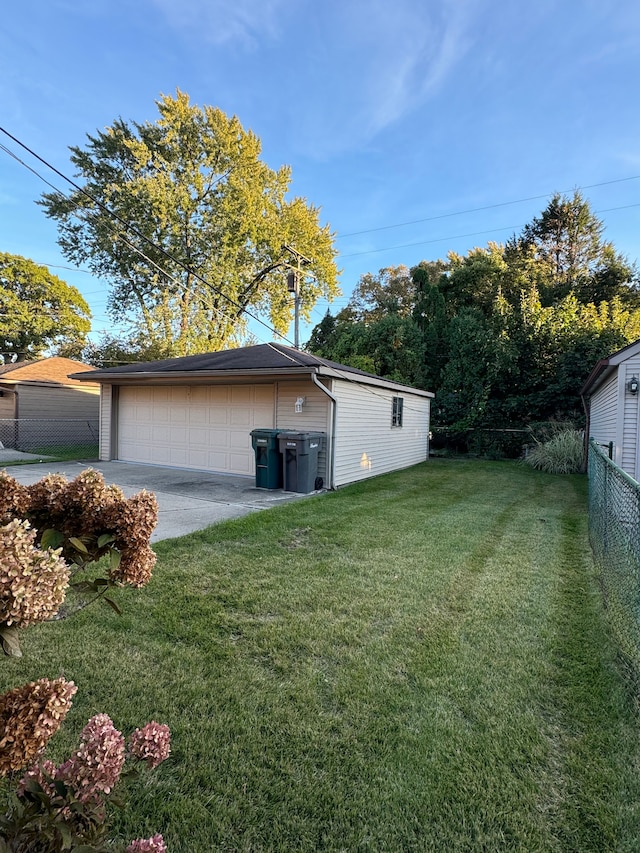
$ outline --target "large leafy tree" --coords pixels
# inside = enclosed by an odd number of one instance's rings
[[[0,252],[0,355],[5,363],[40,357],[43,353],[48,352],[69,357],[78,357],[84,345],[86,336],[90,329],[90,309],[78,290],[53,274],[47,268],[21,256]]]
[[[378,321],[388,314],[393,313],[405,318],[413,313],[415,302],[415,286],[408,268],[403,265],[399,266],[382,268],[377,274],[366,273],[361,276],[348,303],[348,307],[354,319],[370,322]]]
[[[166,355],[179,355],[221,348],[241,340],[246,331],[246,310],[262,314],[280,334],[285,334],[292,318],[292,301],[287,289],[285,263],[295,259],[283,246],[290,246],[310,261],[300,281],[301,313],[306,318],[319,296],[331,298],[338,293],[333,237],[328,226],[320,225],[319,210],[301,198],[289,198],[290,170],[285,166],[274,172],[260,158],[260,139],[217,108],[192,106],[187,95],[177,90],[176,96],[162,96],[157,103],[159,117],[155,122],[135,123],[118,119],[104,131],[88,137],[87,146],[70,148],[82,189],[66,196],[56,192],[44,194],[41,202],[48,216],[57,220],[61,250],[73,262],[86,264],[95,274],[113,283],[108,309],[115,322],[132,322],[134,334],[143,334],[152,346]]]
[[[450,252],[445,261],[424,261],[411,269],[408,282],[404,266],[361,276],[349,305],[334,318],[329,315],[313,332],[308,346],[335,360],[361,366],[435,392],[434,423],[454,430],[520,428],[534,421],[565,419],[580,421],[583,416],[579,391],[595,362],[640,336],[640,297],[637,270],[604,239],[604,227],[578,192],[570,197],[554,196],[544,211],[505,246],[493,243],[469,251],[465,256]],[[407,306],[412,306],[412,318],[406,317]]]
[[[592,211],[589,204],[578,191],[571,196],[554,195],[544,211],[523,229],[521,235],[508,242],[504,255],[513,281],[522,286],[533,285],[538,289],[543,306],[557,303],[571,293],[582,303],[609,301],[616,297],[635,307],[640,307],[640,297],[638,293],[638,271],[614,247],[612,243],[604,239],[604,224]]]

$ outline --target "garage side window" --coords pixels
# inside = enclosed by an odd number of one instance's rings
[[[403,423],[403,397],[393,397],[392,404],[392,427],[402,427]]]

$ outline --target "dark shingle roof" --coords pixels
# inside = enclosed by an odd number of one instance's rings
[[[112,376],[127,376],[142,373],[147,374],[161,374],[222,371],[265,370],[282,371],[303,368],[329,367],[339,371],[374,377],[374,375],[343,365],[276,343],[269,343],[182,357],[131,364],[94,371],[92,375],[93,380],[107,379]]]
[[[92,371],[91,381],[106,382],[131,381],[138,377],[143,381],[150,381],[154,378],[169,377],[173,374],[182,378],[187,374],[203,377],[207,375],[224,377],[225,372],[235,375],[255,372],[272,373],[276,376],[294,373],[319,373],[342,374],[345,379],[361,377],[361,381],[392,387],[409,389],[409,387],[358,369],[338,363],[276,343],[263,344],[176,358],[131,364]],[[89,375],[78,373],[73,377],[87,380]],[[419,395],[434,396],[427,392],[412,388]]]

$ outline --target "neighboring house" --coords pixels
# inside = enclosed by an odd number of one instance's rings
[[[587,432],[589,437],[610,450],[612,460],[634,479],[640,480],[640,419],[639,415],[640,397],[640,339],[597,363],[586,381],[581,392],[587,414]]]
[[[69,374],[78,371],[94,371],[92,367],[81,362],[61,357],[53,357],[31,361],[21,361],[0,366],[0,440],[8,447],[22,447],[30,444],[36,434],[43,435],[45,431],[42,421],[61,421],[92,422],[94,431],[99,417],[100,401],[100,385],[94,382],[80,381],[69,378]],[[66,433],[71,441],[69,424]]]
[[[412,388],[275,343],[99,370],[90,375],[75,373],[73,379],[101,383],[100,459],[129,461],[250,476],[255,474],[255,457],[250,432],[257,428],[323,432],[327,438],[318,459],[318,474],[330,489],[427,460],[430,407],[432,393]]]

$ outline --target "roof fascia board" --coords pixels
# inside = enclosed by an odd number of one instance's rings
[[[281,381],[306,375],[315,374],[358,384],[371,385],[427,398],[434,398],[433,393],[380,378],[347,371],[342,371],[323,365],[302,365],[283,368],[264,368],[198,371],[169,371],[165,372],[145,371],[96,375],[96,372],[70,374],[69,377],[80,381],[114,385],[148,383],[167,384],[188,381],[190,385],[206,382],[223,383],[230,379],[244,379],[249,380],[259,378]]]
[[[285,379],[290,376],[297,377],[315,372],[315,368],[306,366],[302,367],[287,367],[281,374],[274,368],[264,369],[223,370],[211,371],[131,372],[119,374],[101,375],[90,374],[93,380],[89,379],[89,374],[70,374],[70,377],[83,382],[91,381],[103,384],[136,384],[142,380],[146,382],[158,381],[163,383],[187,380],[191,383],[205,381],[209,382],[214,381],[223,382],[228,379],[263,377],[275,380]]]
[[[384,388],[408,394],[430,398],[435,397],[434,393],[412,387],[381,378],[343,371],[338,370],[324,366],[320,366],[317,371],[319,375],[324,375],[347,382],[359,384],[366,384]]]

